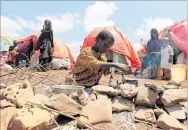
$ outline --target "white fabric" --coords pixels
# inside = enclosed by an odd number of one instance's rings
[[[69,58],[63,58],[53,57],[52,64],[51,62],[52,68],[52,70],[56,70],[64,68],[69,69],[70,67],[70,62]]]
[[[174,55],[173,50],[173,48],[169,45],[165,47],[161,47],[161,67],[166,69],[170,69],[170,67],[172,64],[173,63],[169,63],[169,61],[170,55]]]

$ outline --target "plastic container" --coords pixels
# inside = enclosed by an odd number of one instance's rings
[[[182,83],[180,82],[186,81],[187,77],[187,66],[183,64],[177,64],[175,65],[171,65],[171,80],[177,82],[178,83]]]

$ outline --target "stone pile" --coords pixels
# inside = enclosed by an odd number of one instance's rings
[[[22,82],[8,86],[1,84],[0,87],[1,91],[0,96],[1,103],[0,108],[1,116],[0,118],[4,120],[1,123],[1,130],[25,130],[29,129],[36,130],[48,130],[56,121],[60,114],[59,112],[63,112],[71,116],[77,116],[79,121],[77,121],[77,128],[85,128],[87,127],[80,122],[83,122],[94,125],[99,125],[103,123],[112,123],[112,113],[119,113],[125,111],[134,113],[134,118],[135,122],[144,122],[165,130],[184,130],[185,126],[181,123],[186,120],[187,106],[187,89],[180,89],[176,86],[171,84],[166,86],[162,86],[154,84],[147,83],[143,86],[135,87],[137,86],[128,83],[116,85],[116,87],[105,86],[101,85],[97,85],[90,88],[85,89],[81,89],[77,92],[66,95],[66,93],[54,93],[53,86],[52,88],[47,86],[41,85],[37,87],[33,88],[27,80]],[[48,108],[50,109],[43,109]]]

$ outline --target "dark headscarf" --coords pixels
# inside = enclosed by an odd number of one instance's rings
[[[160,52],[160,50],[162,46],[162,41],[159,39],[158,34],[158,30],[154,28],[152,30],[151,28],[150,36],[151,34],[151,38],[148,42],[146,46],[147,53],[156,52]]]

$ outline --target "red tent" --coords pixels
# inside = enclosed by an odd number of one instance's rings
[[[69,58],[71,62],[71,67],[73,66],[74,58],[72,55],[71,51],[70,50],[67,45],[62,42],[61,40],[56,37],[54,37],[54,47],[52,51],[53,53],[51,54],[55,57],[60,57],[58,58],[63,57],[69,57]],[[25,41],[31,40],[33,37],[33,41],[34,47],[35,48],[37,40],[40,35],[40,33],[37,33],[30,35],[17,41],[18,43],[22,42],[26,44],[27,42]],[[40,53],[40,50],[39,50],[35,52],[38,57]]]
[[[186,54],[187,54],[187,49],[188,45],[187,38],[187,22],[188,22],[187,20],[183,20],[183,21],[175,23],[175,24],[167,28],[171,29],[170,36],[171,34],[172,39],[176,45],[180,50]],[[159,34],[160,37],[163,37],[163,34],[166,28],[162,30]]]
[[[125,59],[128,64],[129,65],[133,68],[140,68],[141,66],[139,58],[136,51],[134,50],[133,46],[126,36],[120,31],[116,28],[112,26],[108,26],[108,27],[95,28],[95,29],[91,31],[87,37],[85,38],[82,48],[89,47],[90,47],[95,44],[95,39],[99,32],[103,30],[107,30],[111,32],[114,35],[115,39],[115,44],[109,49],[112,51],[117,53],[122,54],[125,56]]]

